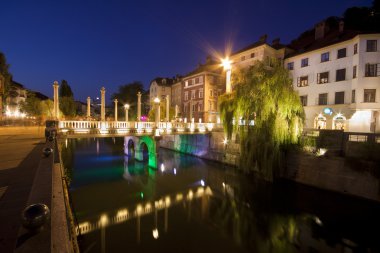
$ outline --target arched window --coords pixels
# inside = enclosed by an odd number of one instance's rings
[[[338,130],[344,130],[346,125],[346,117],[345,117],[340,113],[336,114],[333,118],[333,129]]]
[[[320,113],[319,115],[315,117],[314,122],[314,128],[319,129],[326,129],[326,117],[325,117]]]

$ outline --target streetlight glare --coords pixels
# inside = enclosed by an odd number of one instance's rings
[[[125,109],[129,109],[130,105],[129,107],[129,104],[126,104],[124,105]]]
[[[225,71],[226,70],[230,70],[231,68],[232,61],[228,59],[230,58],[227,57],[223,59],[221,59],[222,65]]]
[[[154,100],[155,103],[160,103],[160,100],[157,96]]]

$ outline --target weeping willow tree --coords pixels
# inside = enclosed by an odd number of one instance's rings
[[[247,69],[242,70],[234,74],[232,81],[235,90],[232,93],[223,95],[220,99],[220,112],[227,138],[231,139],[232,133],[239,133],[241,149],[240,167],[247,171],[256,171],[266,179],[273,180],[274,173],[279,168],[281,161],[281,152],[285,150],[290,144],[298,143],[304,120],[304,111],[298,95],[292,88],[292,82],[288,70],[284,69],[282,65],[279,61],[273,60],[270,67],[263,62],[258,62],[253,66]]]

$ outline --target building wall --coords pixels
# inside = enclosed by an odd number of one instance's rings
[[[163,85],[159,84],[155,81],[152,81],[150,87],[150,103],[152,104],[154,99],[157,97],[161,100],[165,99],[166,94],[167,95],[171,95],[171,89],[170,85]]]
[[[179,81],[171,86],[171,94],[170,101],[171,107],[179,106],[178,107],[178,114],[180,118],[182,114],[182,112],[181,114],[183,108],[182,103],[182,83],[183,82]]]
[[[318,128],[316,117],[319,115],[326,118],[325,129],[337,129],[337,124],[335,119],[339,113],[346,119],[343,124],[343,129],[348,131],[361,132],[380,131],[380,124],[378,114],[380,110],[380,77],[365,77],[365,65],[368,63],[375,63],[380,64],[380,34],[372,35],[359,35],[350,40],[338,43],[319,49],[294,56],[286,59],[284,63],[286,68],[290,62],[294,62],[294,69],[290,70],[293,80],[293,86],[300,96],[307,96],[307,103],[305,107],[306,119],[306,128]],[[364,89],[376,89],[376,94],[375,103],[370,103],[364,102]],[[367,39],[377,39],[377,52],[366,52]],[[318,73],[329,72],[328,83],[318,84]],[[336,81],[337,69],[346,69],[345,81]],[[344,92],[344,103],[340,104],[335,104],[335,92]],[[319,105],[318,97],[323,93],[327,93],[327,105]],[[308,76],[308,85],[300,88],[298,79],[302,76]],[[337,59],[338,50],[346,47],[346,57]],[[321,62],[321,54],[329,52],[329,60],[325,62]],[[307,67],[301,67],[301,59],[308,58],[309,64]],[[324,113],[324,108],[332,108],[332,113]],[[354,77],[353,66],[357,66],[356,78]],[[357,44],[358,50],[357,54],[354,54],[354,45]],[[352,99],[352,90],[355,90],[355,103]]]

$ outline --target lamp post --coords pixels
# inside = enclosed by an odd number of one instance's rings
[[[231,80],[232,62],[227,56],[226,58],[221,60],[222,64],[223,67],[226,72],[226,94],[231,93],[232,90],[231,85]]]
[[[124,106],[125,110],[125,121],[128,122],[128,111],[130,107],[129,104],[125,104]]]
[[[54,117],[57,121],[59,118],[59,96],[58,94],[59,86],[57,81],[54,81],[53,87],[54,89],[54,104],[53,102],[54,108]]]
[[[105,121],[105,93],[106,91],[104,87],[102,87],[101,90],[101,121]]]
[[[141,92],[138,92],[137,97],[138,95],[137,108],[137,120],[138,122],[141,121],[141,94],[142,96]]]
[[[156,127],[158,127],[158,123],[160,122],[160,100],[157,96],[154,100],[155,106],[156,106],[155,115],[155,119]]]
[[[166,95],[166,118],[165,116],[166,122],[169,122],[169,116],[170,104],[169,95]]]
[[[87,97],[87,118],[88,120],[91,116],[91,98],[89,97]]]

